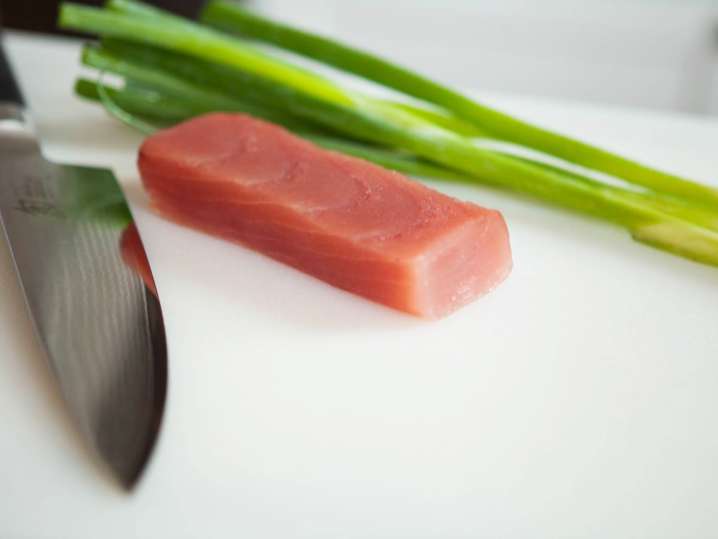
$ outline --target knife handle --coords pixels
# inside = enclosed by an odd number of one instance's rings
[[[5,105],[13,105],[20,108],[24,107],[24,101],[20,90],[12,71],[11,67],[4,50],[3,43],[3,39],[0,32],[0,104]]]

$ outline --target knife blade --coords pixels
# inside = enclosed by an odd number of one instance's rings
[[[130,489],[140,476],[157,438],[166,396],[167,368],[165,332],[159,300],[146,286],[141,274],[123,262],[121,239],[124,228],[132,224],[130,210],[112,171],[99,168],[53,163],[44,158],[37,140],[27,119],[22,97],[3,51],[0,40],[0,218],[38,341],[58,381],[65,401],[83,436],[124,487]]]

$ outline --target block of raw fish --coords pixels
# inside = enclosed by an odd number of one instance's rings
[[[183,224],[239,243],[338,287],[402,311],[429,318],[442,317],[497,286],[509,274],[512,263],[507,227],[499,212],[451,198],[416,181],[362,160],[328,151],[298,137],[280,127],[242,114],[210,113],[149,136],[141,147],[138,164],[143,183],[159,212]]]

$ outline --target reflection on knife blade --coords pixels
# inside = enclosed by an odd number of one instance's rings
[[[120,250],[124,263],[142,279],[148,289],[153,295],[157,296],[156,287],[147,256],[140,238],[139,233],[133,221],[125,229],[122,234],[120,241]]]

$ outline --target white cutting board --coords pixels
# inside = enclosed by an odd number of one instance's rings
[[[503,210],[510,227],[515,263],[513,274],[497,291],[443,321],[423,322],[354,297],[254,253],[160,220],[148,210],[133,167],[139,136],[69,94],[77,68],[77,44],[14,35],[7,39],[47,154],[57,160],[113,165],[127,190],[151,260],[165,314],[170,357],[168,398],[162,434],[146,473],[134,494],[123,494],[98,468],[80,444],[34,343],[4,242],[0,249],[0,538],[358,538],[717,537],[718,531],[718,271],[634,244],[623,231],[479,188],[435,185],[450,194]],[[718,179],[718,124],[704,120],[525,99],[490,99],[508,110],[706,183]]]

